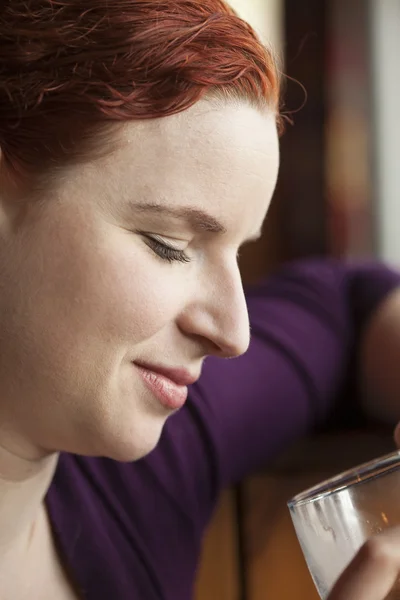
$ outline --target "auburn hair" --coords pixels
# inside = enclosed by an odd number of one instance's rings
[[[98,149],[107,150],[107,137],[101,138],[117,122],[164,117],[187,109],[208,93],[247,100],[255,105],[271,107],[280,123],[279,110],[280,78],[274,55],[271,50],[263,45],[249,24],[239,18],[232,8],[222,0],[83,0],[0,0],[0,148],[8,168],[19,175],[32,174],[87,158]]]

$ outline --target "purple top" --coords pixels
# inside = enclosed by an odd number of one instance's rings
[[[376,263],[349,266],[335,261],[314,259],[289,265],[249,292],[248,303],[252,332],[251,347],[244,356],[233,360],[210,358],[206,360],[201,378],[191,389],[188,404],[169,420],[157,448],[147,457],[135,463],[119,463],[111,460],[63,454],[46,500],[59,548],[84,598],[91,600],[187,600],[191,598],[202,537],[221,488],[252,472],[266,463],[287,445],[327,418],[343,385],[361,330],[384,297],[400,283],[400,274]]]

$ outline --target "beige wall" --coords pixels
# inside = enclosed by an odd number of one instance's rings
[[[283,0],[228,0],[232,7],[237,11],[239,15],[251,24],[258,32],[265,43],[270,43],[278,52],[281,46],[282,32],[282,12]]]
[[[399,115],[400,95],[399,61],[400,45],[400,0],[369,0],[371,9],[371,32],[373,67],[375,144],[374,148],[375,168],[375,183],[378,248],[380,257],[400,266],[400,161],[399,157],[400,137],[400,119]]]

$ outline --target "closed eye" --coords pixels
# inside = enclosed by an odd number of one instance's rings
[[[179,249],[167,243],[164,239],[159,236],[152,234],[140,233],[143,237],[146,244],[152,249],[155,254],[163,260],[170,263],[174,262],[189,263],[191,259],[189,257],[184,250]]]

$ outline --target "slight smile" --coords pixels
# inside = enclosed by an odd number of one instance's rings
[[[134,364],[147,387],[157,399],[164,408],[174,411],[183,407],[187,399],[188,391],[187,386],[192,384],[198,379],[198,375],[192,375],[189,371],[184,368],[170,368],[166,367],[134,362]]]

